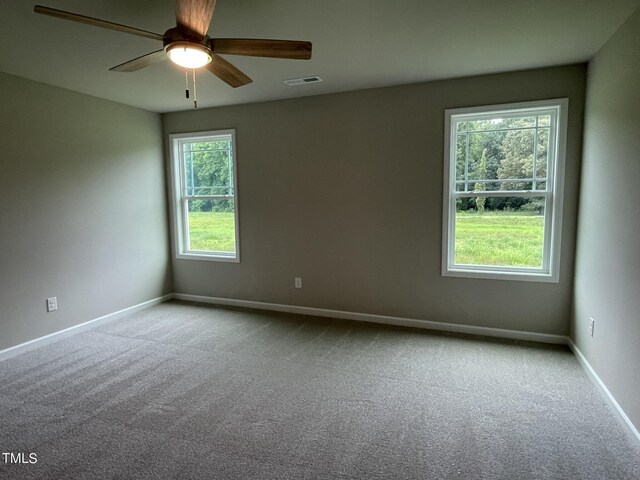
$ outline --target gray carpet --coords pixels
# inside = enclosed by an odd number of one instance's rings
[[[36,464],[5,464],[0,456],[0,478],[259,479],[640,479],[640,451],[566,348],[476,338],[334,320],[170,302],[0,362],[0,452],[36,453]]]

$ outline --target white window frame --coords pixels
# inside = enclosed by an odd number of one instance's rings
[[[568,106],[568,98],[465,108],[449,109],[445,111],[444,177],[443,208],[442,269],[442,276],[546,282],[559,282],[564,176]],[[547,191],[516,191],[474,192],[473,196],[497,197],[514,196],[544,197],[546,201],[542,268],[528,268],[497,266],[462,265],[454,263],[455,237],[456,199],[470,194],[456,191],[456,124],[460,121],[478,120],[485,116],[534,114],[545,114],[552,111],[556,122],[551,121],[549,140],[549,161],[547,172]]]
[[[175,252],[176,258],[182,259],[229,262],[240,263],[238,182],[235,129],[173,134],[169,135],[171,162],[173,228]],[[202,196],[186,195],[186,184],[184,162],[182,155],[182,144],[201,141],[210,141],[222,136],[231,136],[231,148],[233,175],[233,195],[208,195]],[[234,198],[235,244],[235,253],[212,251],[188,250],[189,241],[187,200],[210,199],[217,198]]]

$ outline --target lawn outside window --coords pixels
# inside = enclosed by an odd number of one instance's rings
[[[172,193],[174,228],[174,238],[177,258],[203,260],[239,262],[238,202],[237,197],[237,174],[234,130],[213,131],[170,135],[172,174]]]
[[[442,274],[446,276],[551,282],[558,282],[559,274],[560,242],[564,168],[568,99],[557,99],[513,104],[445,110],[445,151]]]

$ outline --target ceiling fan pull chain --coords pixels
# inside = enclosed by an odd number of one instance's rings
[[[194,109],[197,109],[197,100],[196,81],[196,69],[192,69],[193,78],[194,104]]]
[[[185,69],[185,89],[186,99],[189,99],[189,90],[188,75],[188,71],[189,70]]]

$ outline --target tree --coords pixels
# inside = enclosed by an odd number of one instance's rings
[[[487,175],[487,149],[485,148],[482,153],[477,172],[478,172],[478,179],[486,179]],[[486,196],[480,196],[476,198],[476,207],[479,214],[483,214],[485,209]],[[486,183],[482,182],[477,182],[474,186],[474,191],[486,191]]]
[[[531,178],[533,173],[533,156],[534,130],[512,130],[507,133],[502,144],[504,154],[504,158],[499,167],[497,173],[499,179],[518,179]],[[503,182],[501,188],[503,190],[526,190],[531,189],[531,182],[520,181],[518,182]]]

